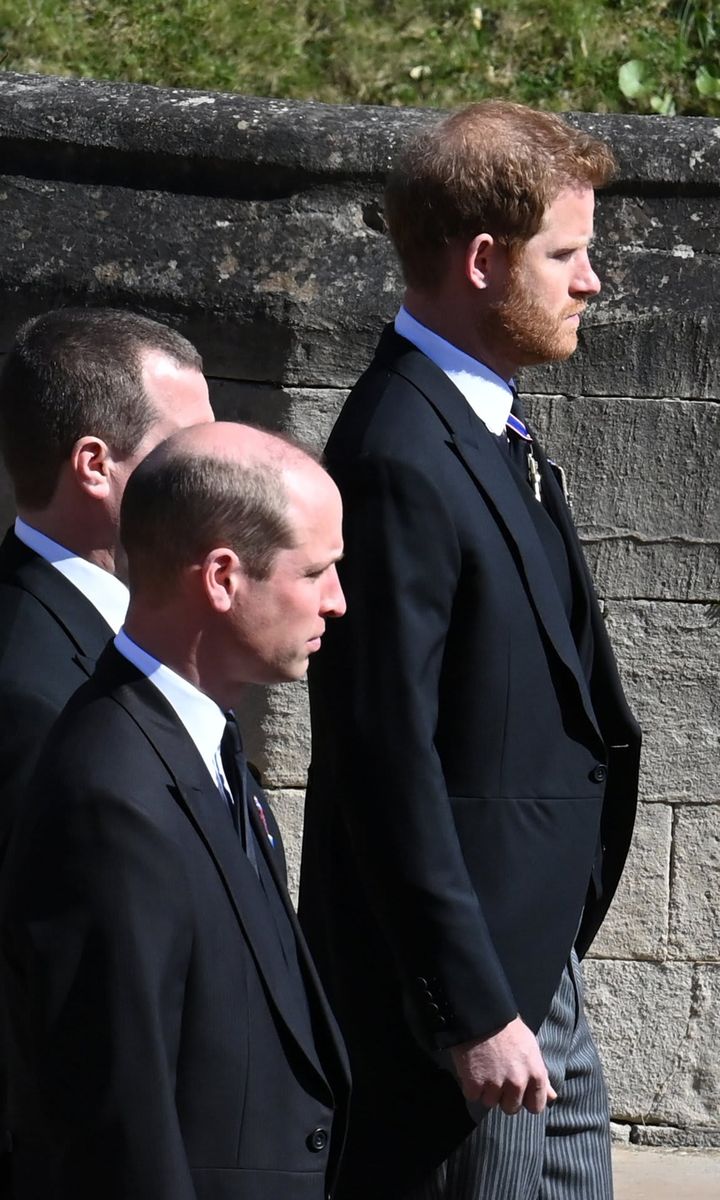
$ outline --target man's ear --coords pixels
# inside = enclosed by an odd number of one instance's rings
[[[94,499],[108,499],[111,483],[111,471],[112,457],[108,446],[101,438],[90,435],[79,438],[73,447],[70,458],[71,469],[78,486]]]
[[[486,233],[482,233],[475,236],[465,249],[464,267],[465,275],[469,283],[478,290],[485,290],[492,284],[494,275],[500,265],[504,266],[505,250],[492,236]]]
[[[227,547],[212,549],[206,556],[201,567],[201,576],[205,593],[213,609],[219,613],[229,612],[239,596],[244,590],[247,582],[246,577],[236,553]]]

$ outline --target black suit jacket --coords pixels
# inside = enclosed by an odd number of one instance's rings
[[[10,529],[0,547],[0,861],[25,790],[50,727],[74,691],[87,679],[112,632],[101,614],[79,590],[46,561],[23,544]]]
[[[542,1022],[575,938],[582,955],[603,919],[627,853],[636,801],[640,731],[629,712],[572,522],[553,472],[540,456],[548,512],[533,512],[535,501],[500,446],[445,375],[409,343],[388,329],[373,363],[347,400],[326,447],[327,464],[344,497],[346,550],[341,575],[348,602],[348,616],[330,627],[310,675],[313,746],[307,805],[300,904],[301,919],[349,1045],[356,1087],[344,1195],[360,1196],[379,1166],[373,1123],[386,1123],[392,1148],[381,1173],[388,1194],[443,1157],[470,1127],[458,1086],[432,1062],[432,1051],[488,1034],[519,1014],[535,1031]],[[547,548],[566,555],[572,586],[572,610],[568,612]],[[590,877],[600,841],[604,851],[594,885]]]
[[[14,1036],[10,1075],[10,1121],[14,1146],[14,1196],[28,1200],[324,1200],[342,1141],[342,1115],[331,1137],[333,1109],[347,1102],[346,1057],[286,893],[278,830],[265,810],[277,843],[274,850],[252,803],[250,809],[262,865],[259,879],[240,844],[228,809],[184,727],[156,688],[109,646],[90,681],[77,692],[52,731],[28,794],[6,862],[1,922],[5,985]],[[249,772],[245,784],[266,808],[262,794]]]

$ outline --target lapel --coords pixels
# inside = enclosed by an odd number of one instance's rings
[[[75,648],[74,659],[89,676],[92,672],[97,659],[113,634],[111,628],[92,603],[67,579],[44,559],[22,543],[11,528],[0,546],[0,582],[22,589],[34,597],[62,629]]]
[[[545,491],[546,505],[563,537],[573,577],[573,583],[578,585],[576,596],[579,600],[577,637],[589,631],[592,648],[591,690],[594,710],[598,716],[605,744],[624,743],[628,736],[628,726],[632,732],[637,730],[635,719],[630,710],[623,690],[613,650],[596,596],[594,585],[571,514],[556,475],[532,429],[527,426],[532,435]]]
[[[533,451],[538,462],[542,481],[544,504],[563,540],[573,581],[574,609],[574,635],[576,644],[580,645],[580,656],[592,661],[593,622],[593,611],[596,606],[594,589],[568,505],[557,477],[556,471],[550,463],[532,427],[527,425],[533,440]]]
[[[172,708],[151,681],[126,660],[111,644],[106,648],[97,665],[94,678],[101,690],[108,693],[128,714],[151,744],[174,783],[173,797],[184,811],[214,863],[265,988],[269,1003],[323,1083],[325,1078],[313,1044],[309,1044],[287,989],[287,970],[267,905],[254,870],[240,844],[229,811],[194,744]],[[267,838],[256,820],[256,834],[267,858]],[[275,871],[273,876],[283,899],[287,889]]]
[[[572,679],[585,715],[598,740],[598,748],[602,753],[603,746],[586,679],[550,566],[534,526],[495,440],[459,391],[443,372],[422,353],[388,327],[380,342],[378,357],[416,388],[435,411],[449,434],[446,444],[454,450],[491,505],[516,549],[534,612],[552,647]],[[552,471],[543,458],[548,475]]]
[[[258,845],[274,881],[294,932],[298,949],[298,955],[305,981],[323,1015],[325,1022],[329,1029],[333,1046],[338,1058],[345,1085],[349,1087],[350,1069],[344,1043],[307,945],[280,868],[280,861],[269,841],[267,824],[264,812],[266,803],[265,796],[247,767],[245,767],[245,788],[250,800],[249,808],[250,822]]]

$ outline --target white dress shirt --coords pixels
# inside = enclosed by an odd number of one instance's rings
[[[122,628],[114,639],[115,648],[151,681],[169,703],[190,736],[206,766],[210,775],[230,805],[232,805],[232,792],[223,769],[220,752],[220,744],[225,730],[226,720],[225,714],[213,700],[188,681],[143,649]]]
[[[397,333],[412,343],[442,370],[464,396],[472,409],[494,435],[505,433],[506,422],[511,410],[513,395],[511,385],[480,361],[473,358],[421,323],[403,305],[396,316],[394,326]]]
[[[15,521],[14,532],[19,540],[45,560],[74,585],[99,612],[113,631],[117,632],[122,625],[126,615],[130,595],[125,585],[112,574],[95,564],[75,554],[17,517]]]

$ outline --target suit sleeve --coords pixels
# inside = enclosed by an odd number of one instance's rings
[[[428,1041],[439,1048],[483,1036],[503,1026],[517,1014],[517,1006],[494,948],[458,842],[442,766],[434,744],[444,649],[462,565],[457,533],[438,489],[423,475],[405,464],[367,457],[336,476],[344,498],[345,557],[340,570],[348,605],[347,615],[330,627],[311,674],[313,726],[313,773],[330,754],[335,764],[337,789],[332,800],[340,806],[363,885],[392,952]]]
[[[192,920],[188,902],[189,885],[171,840],[139,809],[108,794],[42,796],[52,789],[51,771],[36,778],[25,816],[10,854],[2,919],[2,932],[10,1006],[16,1008],[16,1026],[27,1033],[25,1073],[37,1088],[34,1106],[52,1165],[55,1200],[92,1196],[114,1200],[196,1200],[174,1102],[183,992],[191,950]],[[44,811],[34,820],[36,804]]]

